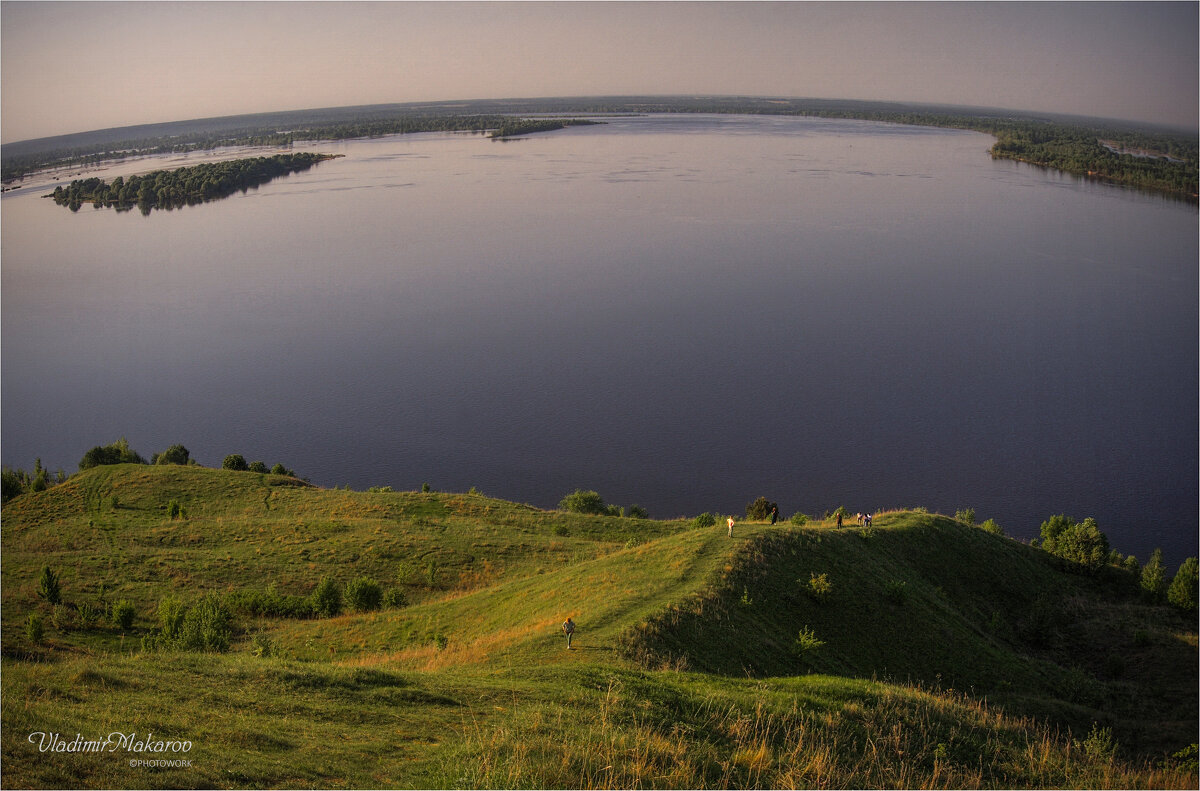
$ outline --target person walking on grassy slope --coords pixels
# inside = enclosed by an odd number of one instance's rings
[[[562,625],[562,628],[566,636],[567,646],[567,650],[572,650],[571,646],[572,636],[575,629],[575,624],[569,616]]]
[[[734,518],[730,515],[727,520],[728,534],[729,537],[733,537]]]

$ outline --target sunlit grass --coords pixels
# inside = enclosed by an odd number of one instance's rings
[[[4,507],[2,760],[8,787],[907,787],[1196,787],[1196,771],[1166,754],[1195,740],[1196,634],[1186,623],[1115,588],[1121,579],[1070,575],[1039,551],[935,515],[880,511],[872,531],[819,519],[802,528],[741,522],[732,541],[723,527],[546,512],[477,495],[324,491],[250,474],[198,469],[124,467],[98,470]],[[264,588],[305,595],[325,573],[345,581],[365,574],[406,593],[411,606],[318,619],[242,619],[229,654],[142,653],[140,637],[152,631],[161,597]],[[192,767],[149,770],[107,756],[41,755],[26,739],[30,732],[98,734],[135,729],[193,741]],[[128,635],[104,625],[58,628],[36,590],[42,564],[59,570],[67,603],[128,598],[139,614]],[[1049,597],[1061,622],[1045,648],[1021,642],[1022,618],[1036,597]],[[41,644],[31,643],[22,626],[28,612],[40,612],[49,624]],[[569,653],[559,625],[569,614],[579,625]],[[161,505],[183,502],[188,518],[170,521]],[[1124,652],[1123,676],[1105,676],[1115,651]],[[1113,728],[1114,743],[1085,737],[1100,725]],[[824,597],[808,593],[813,575],[827,575]],[[887,596],[890,581],[904,582],[904,597]],[[812,650],[795,650],[802,628]],[[255,657],[254,638],[272,650]],[[1148,636],[1134,646],[1134,627]]]

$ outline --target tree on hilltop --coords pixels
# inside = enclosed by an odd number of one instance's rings
[[[573,493],[566,495],[559,503],[558,509],[577,513],[604,515],[609,512],[601,496],[596,491],[576,489]]]
[[[1198,574],[1198,559],[1194,557],[1188,557],[1178,570],[1167,591],[1167,599],[1169,603],[1184,611],[1193,613],[1197,610],[1198,596],[1198,587],[1200,587],[1200,574]]]
[[[1088,516],[1082,523],[1077,523],[1070,517],[1063,515],[1056,515],[1041,524],[1042,549],[1054,555],[1080,564],[1092,571],[1096,571],[1107,562],[1110,550],[1108,539],[1099,529],[1094,519]]]
[[[97,446],[86,452],[79,464],[80,471],[103,465],[109,465],[127,463],[146,464],[146,460],[129,447],[128,441],[123,437],[108,446]]]
[[[746,507],[746,518],[753,521],[760,521],[769,519],[773,509],[778,510],[778,504],[767,500],[767,498],[760,496]]]
[[[230,454],[223,459],[222,468],[235,471],[248,471],[249,467],[244,457],[240,454]]]
[[[165,465],[169,464],[180,465],[187,465],[190,460],[190,452],[181,444],[175,444],[155,457],[154,463],[158,465]]]

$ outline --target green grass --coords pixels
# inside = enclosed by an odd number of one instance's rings
[[[3,595],[2,758],[8,787],[1196,787],[1195,768],[1169,755],[1197,741],[1196,625],[1137,599],[1136,584],[1120,572],[1083,576],[1045,553],[937,515],[902,512],[880,515],[872,532],[818,522],[802,527],[740,524],[732,541],[723,527],[547,512],[478,495],[325,491],[285,477],[195,468],[122,465],[89,470],[50,490],[11,501],[3,511]],[[142,652],[141,637],[154,631],[157,602],[169,593],[194,602],[202,593],[274,589],[303,596],[327,573],[343,583],[365,574],[407,594],[411,607],[320,619],[241,618],[229,653]],[[42,754],[27,739],[35,731],[93,738],[118,730],[192,741],[186,768],[130,767],[127,754]],[[129,600],[138,612],[130,632],[72,621],[80,607]],[[59,573],[66,607],[56,613],[36,595],[43,564]],[[36,644],[24,632],[29,613],[41,614],[47,634]],[[558,625],[570,614],[580,625],[569,653]],[[827,595],[812,596],[809,581],[824,573]],[[170,501],[183,504],[187,519],[169,519]],[[796,650],[802,629],[814,638],[807,650]]]

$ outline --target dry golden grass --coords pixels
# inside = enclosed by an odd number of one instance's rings
[[[431,671],[467,665],[481,664],[494,658],[496,654],[513,645],[538,636],[542,636],[558,628],[557,619],[538,621],[486,634],[466,642],[449,641],[443,649],[432,643],[391,652],[364,653],[338,663],[343,666],[362,667],[375,667],[388,666],[410,670]]]

